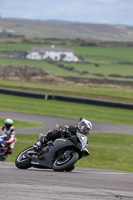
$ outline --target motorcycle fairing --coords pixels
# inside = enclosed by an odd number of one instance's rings
[[[62,149],[67,148],[71,146],[75,146],[74,145],[70,140],[62,138],[58,139],[57,138],[49,148],[49,151],[46,152],[45,150],[40,157],[39,157],[35,155],[34,154],[31,158],[31,164],[36,167],[38,166],[39,168],[39,166],[45,168],[52,168],[52,163],[54,156],[56,152]]]
[[[41,167],[42,166],[44,168],[51,168],[52,164],[52,156],[48,153],[44,154],[43,154],[39,157],[35,155],[33,155],[31,159],[31,164],[34,166],[32,167],[36,166],[34,167],[40,166]]]

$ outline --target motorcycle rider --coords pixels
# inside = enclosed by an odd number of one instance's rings
[[[92,129],[92,123],[89,121],[85,119],[81,118],[80,119],[78,123],[78,126],[77,127],[73,126],[60,126],[58,130],[54,129],[52,129],[46,134],[48,135],[40,134],[40,138],[39,139],[35,144],[34,146],[33,146],[36,151],[38,151],[42,146],[47,144],[49,141],[53,141],[52,142],[59,138],[64,137],[66,138],[72,136],[72,135],[76,135],[77,132],[81,133],[87,136],[88,135],[90,134],[90,130]]]
[[[13,125],[13,123],[14,123],[12,119],[6,119],[4,122],[4,126],[1,127],[0,130],[1,131],[6,135],[7,139],[7,140],[3,142],[8,145],[8,149],[6,153],[6,155],[8,154],[12,154],[16,139],[15,136],[15,129]]]

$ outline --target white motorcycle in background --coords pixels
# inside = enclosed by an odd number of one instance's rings
[[[6,144],[7,136],[2,132],[4,131],[0,131],[0,161],[5,161],[6,157],[7,159],[7,154],[6,153],[8,149],[8,145]]]

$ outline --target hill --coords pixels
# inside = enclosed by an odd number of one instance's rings
[[[38,21],[32,20],[16,19],[0,18],[0,27],[2,27],[6,29],[13,29],[15,35],[23,35],[27,37],[40,38],[48,38],[77,39],[77,38],[85,40],[92,40],[111,41],[133,41],[133,27],[131,26],[114,25],[104,24],[100,24],[80,23],[76,22],[74,23],[70,22],[58,21]]]

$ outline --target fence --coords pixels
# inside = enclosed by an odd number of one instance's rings
[[[84,98],[70,96],[58,95],[45,94],[41,93],[37,93],[22,91],[14,90],[4,89],[0,89],[0,94],[4,94],[20,96],[33,98],[37,98],[47,100],[51,99],[56,100],[69,102],[73,102],[86,104],[97,105],[103,106],[116,107],[120,108],[133,109],[133,104],[123,103],[111,101],[98,100],[94,99]]]

